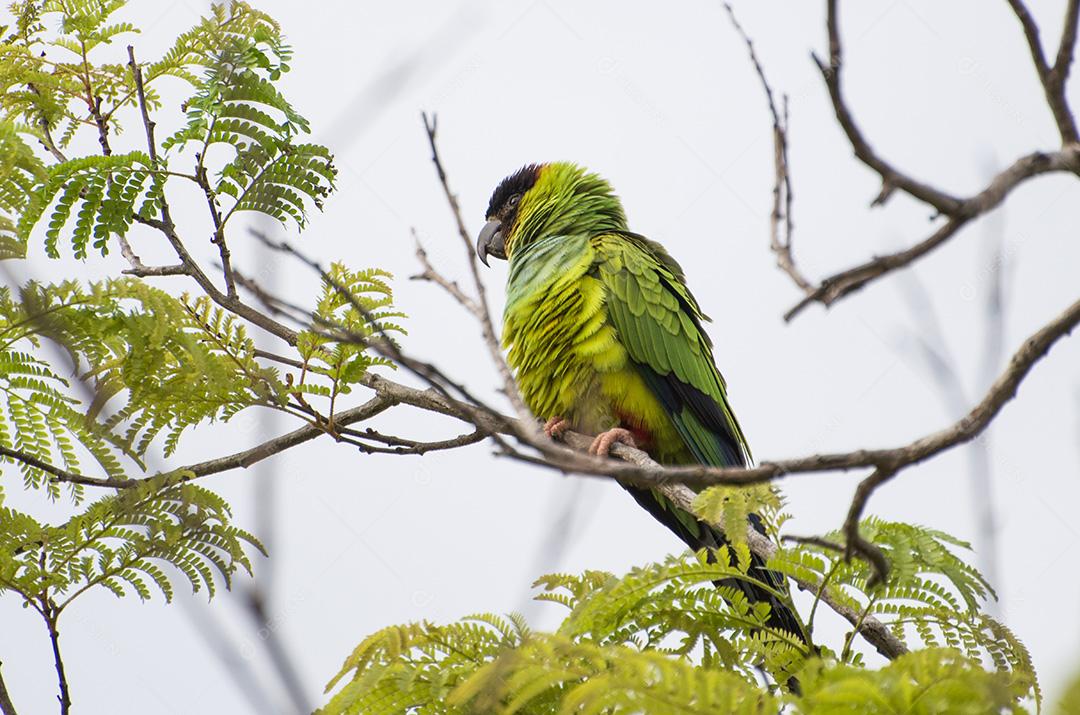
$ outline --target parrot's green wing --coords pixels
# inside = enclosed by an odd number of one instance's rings
[[[725,383],[715,365],[711,343],[700,324],[707,319],[686,286],[682,270],[660,245],[634,233],[612,233],[593,238],[595,276],[604,284],[607,312],[621,342],[637,370],[669,416],[685,446],[685,452],[700,463],[715,466],[747,466],[751,458],[743,433],[727,401]],[[709,547],[711,552],[728,541],[723,533],[672,503],[659,490],[626,487],[634,499],[693,548]],[[723,582],[744,592],[751,601],[770,604],[770,623],[798,636],[802,631],[797,617],[775,595],[746,581],[729,579]],[[783,577],[767,568],[763,559],[754,555],[749,573],[778,591],[786,588]],[[750,514],[750,522],[757,531],[765,532],[759,516]]]
[[[725,383],[715,365],[711,343],[701,326],[702,320],[708,320],[687,288],[681,268],[660,245],[636,234],[612,233],[593,238],[596,255],[596,276],[603,283],[609,317],[636,368],[669,415],[687,448],[700,463],[715,466],[744,466],[749,463],[750,453],[739,425],[727,402]]]

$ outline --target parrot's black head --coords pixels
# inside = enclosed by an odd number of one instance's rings
[[[517,219],[521,199],[537,182],[542,168],[542,164],[529,164],[503,179],[491,196],[485,217],[487,222],[479,234],[477,244],[477,255],[486,266],[488,255],[503,259],[507,257],[506,252],[505,239],[511,232]]]
[[[502,181],[491,196],[486,215],[487,222],[477,240],[477,255],[486,264],[489,255],[504,259],[526,250],[542,238],[585,234],[596,235],[606,232],[626,229],[626,219],[620,202],[609,183],[600,177],[571,162],[551,162],[525,166]]]

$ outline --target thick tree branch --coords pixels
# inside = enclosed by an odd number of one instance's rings
[[[601,459],[559,445],[546,439],[530,445],[543,453],[540,462],[556,469],[613,478],[646,488],[678,483],[697,489],[720,484],[747,485],[768,482],[795,474],[842,471],[868,468],[890,473],[880,480],[886,481],[898,472],[972,439],[984,430],[1016,393],[1023,379],[1056,341],[1068,334],[1080,323],[1080,303],[1079,299],[1049,323],[1028,338],[1012,357],[1008,365],[980,401],[961,419],[945,428],[904,445],[886,449],[866,449],[836,453],[822,453],[798,458],[763,462],[755,466],[743,468],[697,465],[658,467],[642,452],[623,445],[614,445],[612,453],[625,463]],[[361,381],[377,394],[400,403],[462,419],[482,429],[521,437],[516,428],[518,421],[502,415],[484,414],[474,419],[475,407],[446,397],[432,390],[422,390],[397,383],[370,372]],[[566,432],[563,442],[573,448],[587,448],[592,437]],[[860,515],[865,498],[856,505]]]
[[[11,699],[2,676],[0,674],[0,715],[17,715],[17,712]]]

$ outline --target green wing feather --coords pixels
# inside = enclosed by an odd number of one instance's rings
[[[725,383],[715,364],[711,342],[701,327],[702,320],[708,320],[687,288],[681,268],[660,245],[636,234],[612,232],[592,239],[597,258],[595,275],[604,284],[609,317],[636,368],[669,415],[686,448],[697,462],[715,466],[741,466],[749,463],[751,452],[727,400]],[[662,454],[673,451],[660,444]]]
[[[727,400],[725,383],[715,364],[711,342],[701,327],[701,321],[708,320],[687,288],[682,270],[660,245],[636,234],[614,233],[594,237],[596,276],[604,284],[607,310],[611,321],[634,366],[670,418],[685,450],[673,450],[669,445],[654,445],[654,457],[667,462],[691,461],[714,466],[745,466],[752,460],[746,441]],[[627,487],[634,499],[693,548],[709,547],[710,552],[726,542],[725,535],[674,504],[658,491]],[[770,604],[770,623],[797,635],[802,632],[798,619],[776,596],[746,581],[734,580],[727,584],[743,591],[751,601]],[[786,587],[782,577],[766,568],[764,561],[754,556],[750,573],[778,590]],[[761,532],[760,518],[751,514],[751,524]]]

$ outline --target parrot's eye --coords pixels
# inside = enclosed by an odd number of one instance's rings
[[[511,195],[506,204],[511,208],[516,207],[520,201],[521,196],[520,192],[515,194]]]

